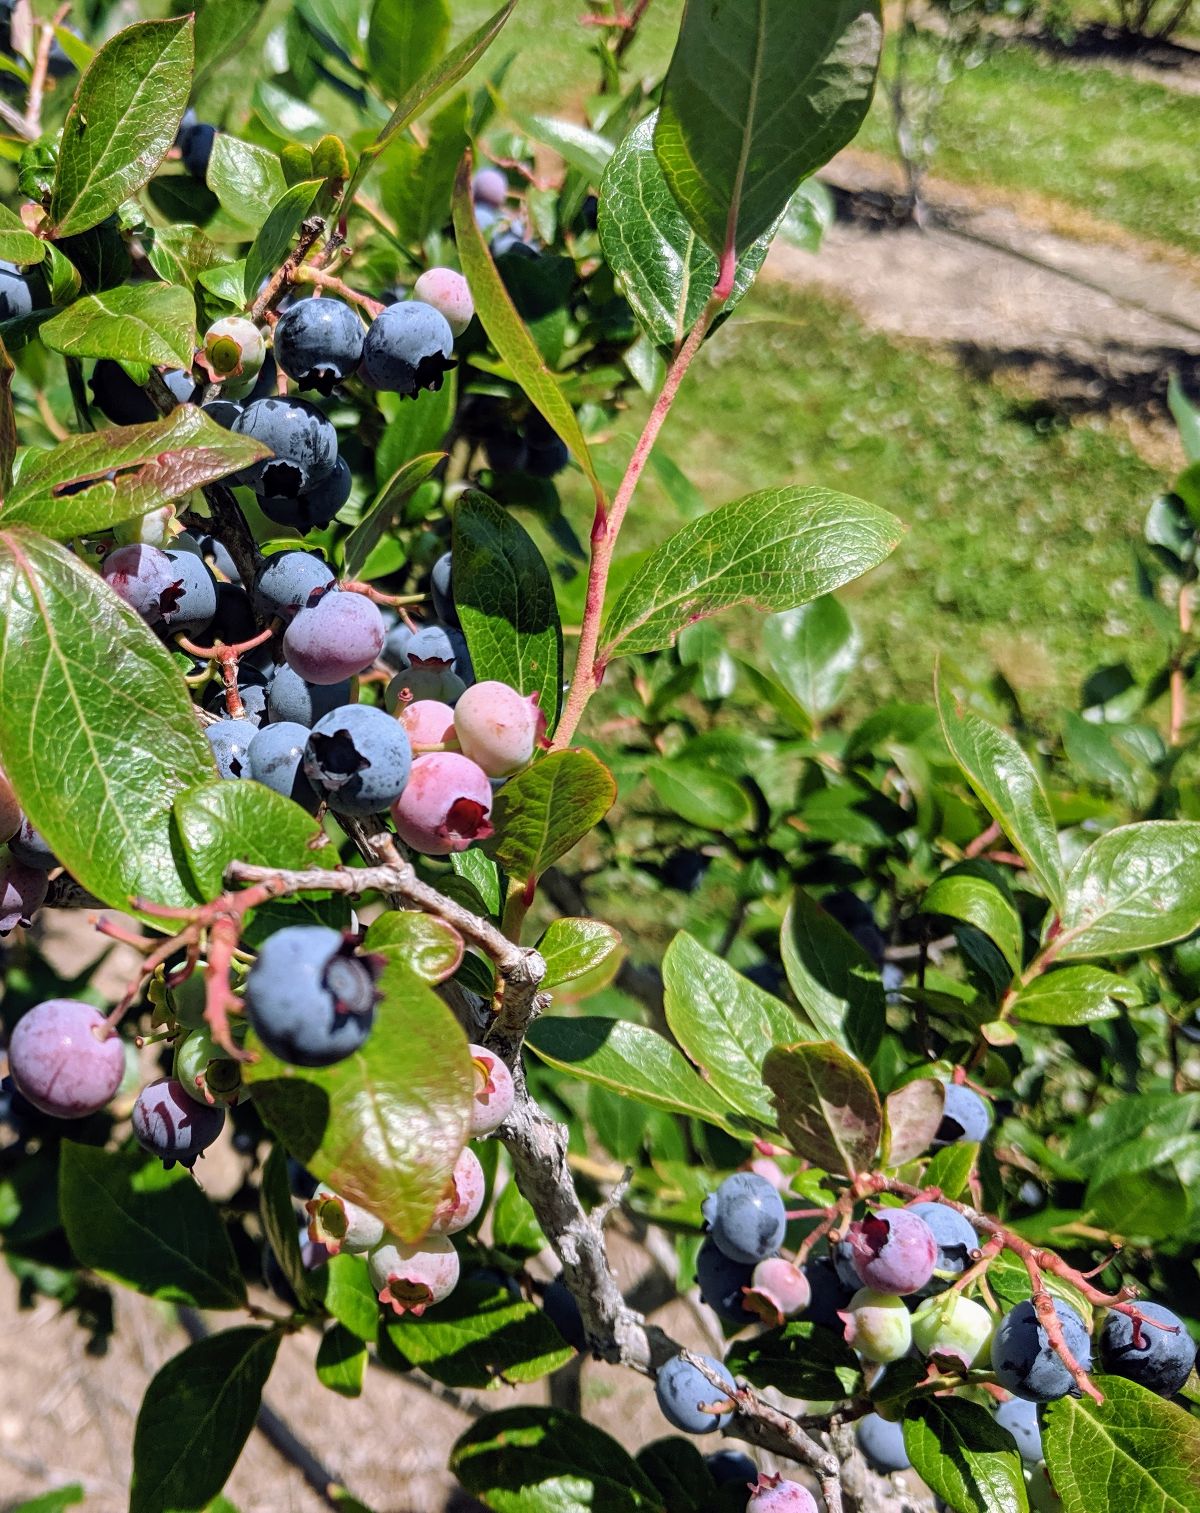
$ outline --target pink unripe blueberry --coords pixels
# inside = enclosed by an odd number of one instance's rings
[[[106,557],[101,567],[101,574],[107,584],[144,620],[153,626],[161,623],[164,611],[174,602],[173,588],[177,575],[170,558],[159,547],[140,544],[118,547]]]
[[[124,1076],[125,1058],[121,1041],[116,1035],[108,1034],[104,1016],[95,1007],[73,999],[49,999],[35,1006],[18,1021],[9,1042],[9,1069],[18,1092],[45,1114],[61,1118],[80,1118],[98,1111],[113,1098]]]
[[[446,268],[432,268],[423,273],[417,280],[412,292],[412,297],[431,306],[443,315],[455,337],[462,335],[469,325],[474,314],[474,306],[468,282],[462,274]]]
[[[473,841],[485,839],[492,834],[490,819],[493,792],[487,775],[477,764],[459,753],[444,752],[421,755],[413,762],[410,777],[401,795],[392,804],[392,813],[400,840],[424,855],[445,855],[466,849]]]
[[[386,628],[378,607],[365,595],[347,591],[326,592],[314,605],[300,610],[287,627],[283,639],[283,652],[288,665],[306,682],[323,686],[337,683],[364,671],[375,661],[384,643]]]
[[[751,1276],[751,1289],[745,1296],[745,1306],[760,1314],[768,1324],[778,1326],[784,1319],[797,1316],[807,1309],[811,1300],[811,1286],[805,1274],[792,1262],[781,1256],[773,1256],[758,1262]]]
[[[949,1291],[925,1300],[914,1312],[911,1320],[913,1341],[924,1356],[945,1356],[957,1362],[965,1369],[971,1366],[989,1343],[994,1329],[994,1318],[982,1305],[957,1293]]]
[[[854,1294],[847,1308],[838,1314],[845,1327],[845,1339],[861,1356],[870,1361],[885,1363],[895,1361],[907,1354],[912,1342],[911,1319],[903,1299],[896,1295],[863,1288]]]
[[[418,1317],[429,1307],[443,1300],[452,1292],[459,1279],[459,1259],[453,1244],[445,1236],[430,1236],[419,1245],[409,1246],[395,1239],[386,1239],[368,1254],[368,1274],[381,1303],[388,1304],[400,1317],[409,1312]]]
[[[502,207],[507,199],[509,187],[507,177],[501,169],[488,165],[474,174],[472,186],[473,198],[477,203],[494,207]]]
[[[486,1181],[482,1166],[473,1151],[465,1147],[457,1161],[446,1193],[437,1208],[429,1232],[433,1235],[448,1235],[456,1233],[465,1228],[478,1216],[485,1197]]]
[[[511,1072],[495,1053],[479,1045],[471,1044],[468,1048],[474,1065],[475,1083],[470,1119],[470,1136],[477,1137],[489,1134],[501,1125],[511,1112],[515,1098],[515,1090]]]
[[[17,926],[28,927],[37,911],[45,900],[49,885],[49,878],[46,869],[28,867],[9,854],[0,859],[0,936],[6,935]]]
[[[790,1188],[790,1181],[787,1175],[775,1160],[768,1156],[758,1156],[748,1164],[748,1169],[767,1180],[782,1194],[786,1194]]]
[[[746,1513],[818,1513],[818,1506],[811,1493],[799,1484],[776,1475],[763,1474],[752,1491],[746,1506]]]
[[[847,1237],[855,1268],[866,1286],[880,1291],[902,1294],[916,1292],[930,1280],[937,1259],[938,1247],[933,1232],[920,1216],[906,1209],[880,1209],[851,1225]]]
[[[352,1254],[365,1253],[382,1242],[385,1231],[384,1223],[365,1208],[346,1199],[332,1190],[327,1184],[321,1182],[305,1206],[309,1217],[307,1232],[310,1241],[325,1248],[331,1256],[343,1251]]]
[[[461,749],[491,777],[507,777],[529,763],[546,728],[545,717],[532,697],[525,697],[506,684],[496,681],[483,681],[470,686],[459,698],[454,708],[455,729]]]
[[[407,733],[414,752],[418,754],[424,748],[441,747],[455,742],[455,711],[447,704],[437,700],[421,699],[400,707],[396,715]]]

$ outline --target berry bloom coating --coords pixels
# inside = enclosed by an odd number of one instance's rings
[[[704,1434],[726,1427],[733,1415],[731,1410],[718,1415],[705,1409],[723,1401],[723,1394],[694,1366],[680,1355],[669,1360],[658,1370],[655,1386],[656,1397],[660,1410],[671,1425],[682,1432],[693,1434]],[[707,1355],[701,1357],[727,1385],[729,1395],[735,1391],[735,1383],[727,1369],[718,1361]]]
[[[935,1150],[947,1145],[964,1141],[983,1142],[990,1130],[992,1119],[988,1104],[970,1088],[949,1082],[946,1086],[943,1117],[931,1147]]]
[[[273,339],[277,366],[302,389],[315,389],[324,395],[331,394],[336,384],[352,375],[358,368],[363,353],[364,333],[360,318],[350,306],[334,298],[322,297],[299,300],[284,312],[275,327]]]
[[[454,628],[459,628],[459,619],[453,595],[452,553],[446,552],[435,562],[431,571],[430,586],[435,612],[439,620]],[[406,640],[403,650],[407,649]]]
[[[105,1035],[105,1017],[94,1007],[76,1000],[55,998],[40,1003],[23,1015],[13,1030],[8,1046],[9,1070],[17,1091],[41,1112],[59,1118],[80,1118],[98,1111],[113,1098],[124,1076],[125,1060],[122,1043],[116,1035]]]
[[[314,406],[302,400],[267,397],[251,401],[235,420],[231,430],[249,436],[269,447],[274,457],[253,464],[237,476],[238,480],[261,496],[280,496],[294,498],[317,485],[333,473],[338,457],[336,430],[326,416]]]
[[[208,626],[217,612],[217,584],[208,566],[200,556],[188,550],[168,549],[164,553],[171,565],[172,589],[160,603],[162,623],[168,632],[194,637]]]
[[[289,667],[285,665],[278,668],[268,687],[267,696],[268,719],[273,723],[296,723],[309,729],[326,715],[347,705],[351,696],[351,683],[349,679],[330,685],[319,685],[308,683]]]
[[[239,779],[249,775],[248,755],[250,744],[258,733],[258,728],[252,721],[244,719],[224,719],[205,727],[205,735],[211,747],[219,776],[226,779]]]
[[[453,367],[453,333],[444,315],[423,302],[411,300],[384,309],[374,320],[365,338],[360,371],[364,381],[373,388],[395,392],[414,399],[420,390],[441,390],[445,373]]]
[[[384,661],[394,668],[408,669],[407,649],[414,633],[406,623],[400,621],[388,631],[382,656]]]
[[[177,1163],[189,1169],[220,1134],[225,1122],[224,1107],[207,1105],[192,1098],[175,1078],[162,1078],[142,1087],[131,1114],[133,1133],[143,1149],[160,1158],[167,1170]]]
[[[302,759],[309,734],[308,727],[295,722],[281,722],[267,725],[259,731],[248,746],[248,777],[313,811],[318,807],[319,799],[301,768]]]
[[[257,729],[262,726],[266,718],[267,679],[261,672],[247,664],[241,664],[238,669],[237,682],[238,693],[243,705],[242,714],[236,719],[248,722]],[[223,719],[228,717],[228,703],[227,694],[223,683],[215,683],[204,699],[204,709]]]
[[[399,1317],[410,1312],[419,1318],[428,1307],[440,1302],[452,1292],[459,1279],[459,1259],[451,1240],[442,1236],[431,1236],[417,1246],[408,1246],[397,1240],[387,1239],[369,1252],[368,1259],[369,1276],[380,1302],[390,1306]]]
[[[411,635],[405,653],[408,668],[427,667],[447,667],[461,677],[466,684],[473,680],[473,671],[465,638],[459,630],[451,626],[432,623],[422,627]]]
[[[311,607],[300,610],[288,626],[283,637],[283,652],[288,665],[307,682],[325,685],[344,681],[364,671],[372,665],[382,648],[386,631],[378,606],[364,595],[347,591],[329,591]]]
[[[917,1349],[925,1356],[948,1357],[965,1369],[971,1366],[989,1344],[994,1326],[993,1316],[983,1306],[957,1293],[947,1293],[924,1300],[912,1315],[912,1337]]]
[[[991,1353],[992,1366],[1001,1385],[1016,1396],[1035,1402],[1049,1402],[1060,1398],[1075,1390],[1074,1379],[1050,1343],[1046,1330],[1039,1321],[1032,1300],[1023,1300],[1000,1320],[993,1337]],[[1055,1298],[1052,1305],[1062,1327],[1066,1346],[1085,1371],[1091,1367],[1091,1344],[1083,1319],[1072,1307]]]
[[[811,1288],[805,1273],[792,1262],[782,1257],[767,1257],[754,1268],[751,1284],[752,1292],[746,1299],[747,1306],[756,1312],[770,1325],[779,1326],[785,1319],[803,1314],[811,1302]]]
[[[777,1190],[767,1181],[753,1172],[736,1172],[724,1180],[715,1192],[709,1195],[702,1204],[702,1213],[715,1243],[730,1258],[752,1266],[777,1250],[782,1242],[787,1223],[783,1202]]]
[[[378,996],[375,985],[381,965],[376,957],[356,955],[352,944],[335,930],[316,925],[285,927],[266,938],[246,979],[245,1007],[252,1026],[269,1051],[289,1064],[315,1067],[335,1064],[359,1048],[369,1035]]]
[[[871,1412],[859,1420],[856,1429],[858,1446],[871,1467],[877,1472],[884,1475],[909,1469],[912,1465],[904,1443],[903,1424],[884,1419],[877,1412]]]
[[[920,1217],[933,1233],[937,1247],[933,1276],[919,1291],[919,1296],[926,1297],[944,1291],[954,1278],[962,1274],[971,1262],[971,1254],[980,1247],[980,1239],[968,1221],[957,1211],[937,1202],[924,1202],[911,1205],[906,1211]]]
[[[1018,1397],[1012,1397],[997,1406],[995,1413],[996,1422],[1013,1436],[1022,1459],[1028,1465],[1036,1465],[1044,1459],[1037,1404]]]
[[[170,557],[158,547],[138,544],[120,547],[108,554],[101,566],[101,575],[109,586],[144,620],[152,626],[162,625],[164,602],[173,603],[175,576]]]
[[[117,425],[132,425],[150,422],[158,418],[158,412],[142,388],[134,382],[117,362],[111,359],[100,359],[94,366],[91,381],[93,402],[106,419]],[[179,370],[163,370],[160,375],[178,403],[189,403],[195,390],[195,383],[190,373]]]
[[[173,1070],[175,1079],[192,1099],[206,1105],[219,1104],[234,1105],[242,1092],[242,1063],[227,1056],[215,1043],[208,1028],[201,1025],[189,1033],[176,1047]]]
[[[208,328],[203,343],[205,357],[213,373],[222,378],[232,376],[251,378],[257,375],[262,366],[266,351],[261,331],[252,321],[240,316],[227,316],[219,319]]]
[[[376,706],[348,705],[323,717],[310,732],[303,757],[304,772],[320,797],[326,800],[334,811],[345,814],[372,814],[382,812],[401,797],[410,779],[410,770],[415,770],[408,738],[400,724]]]
[[[468,1047],[474,1065],[475,1086],[470,1117],[469,1131],[471,1138],[478,1138],[491,1133],[501,1125],[511,1112],[515,1097],[515,1091],[510,1070],[493,1052],[483,1047],[473,1044]]]
[[[511,776],[530,762],[546,727],[545,717],[532,697],[525,697],[504,683],[488,680],[469,687],[454,706],[454,728],[462,751],[491,777]]]
[[[721,1318],[735,1324],[745,1325],[756,1321],[756,1315],[747,1304],[744,1291],[751,1286],[753,1267],[730,1258],[708,1236],[703,1242],[696,1256],[696,1279],[702,1300]]]
[[[748,1489],[758,1481],[758,1468],[750,1457],[742,1452],[730,1450],[723,1450],[704,1456],[704,1463],[717,1487],[736,1486]]]
[[[60,864],[44,837],[30,822],[26,817],[22,816],[17,832],[10,838],[9,849],[12,856],[24,866],[48,872],[57,868]]]
[[[291,527],[303,533],[328,526],[347,502],[352,490],[352,476],[345,459],[340,456],[331,475],[296,499],[265,497],[258,501],[263,514],[276,523]]]
[[[875,1290],[903,1294],[916,1292],[930,1280],[937,1255],[937,1243],[931,1230],[920,1216],[907,1209],[880,1209],[869,1214],[864,1219],[851,1225],[847,1236],[857,1272],[866,1286]]]
[[[252,599],[256,612],[264,619],[280,618],[289,622],[299,610],[316,601],[334,581],[334,574],[321,558],[310,553],[297,550],[281,552],[268,558],[258,572],[252,590]]]
[[[816,1257],[807,1261],[802,1269],[810,1287],[811,1300],[806,1316],[817,1325],[842,1333],[843,1325],[841,1312],[846,1308],[857,1289],[843,1283],[830,1257]]]
[[[818,1513],[817,1505],[811,1494],[798,1483],[776,1476],[763,1475],[753,1491],[746,1505],[746,1513]]]
[[[507,177],[502,169],[492,166],[486,166],[475,173],[472,182],[472,197],[477,204],[498,208],[504,205],[508,195],[509,186]]]
[[[468,282],[462,274],[446,268],[431,268],[420,275],[413,288],[413,298],[430,306],[442,314],[455,337],[464,334],[474,315],[474,306]]]
[[[840,1283],[851,1292],[855,1291],[863,1284],[855,1262],[853,1250],[848,1239],[843,1239],[834,1245],[831,1252],[832,1263]]]
[[[429,1233],[433,1235],[450,1235],[458,1232],[472,1223],[481,1210],[486,1193],[486,1181],[482,1166],[473,1151],[465,1147],[458,1158],[446,1193],[436,1209]]]
[[[424,855],[445,855],[463,850],[474,841],[485,839],[493,833],[490,818],[493,793],[487,775],[476,764],[458,753],[429,753],[415,759],[407,786],[391,807],[398,835],[403,842]]]
[[[560,1273],[546,1288],[542,1300],[543,1311],[568,1344],[577,1351],[583,1351],[586,1346],[586,1333],[579,1307]]]
[[[27,866],[12,855],[0,857],[0,936],[4,936],[17,927],[27,928],[45,899],[50,884],[46,869]]]
[[[454,711],[449,705],[436,700],[418,700],[401,707],[398,716],[400,722],[407,734],[415,752],[423,748],[438,747],[456,743]]]
[[[864,1287],[854,1294],[847,1309],[839,1314],[845,1326],[844,1337],[866,1360],[884,1363],[895,1361],[907,1354],[912,1342],[911,1320],[903,1298]]]
[[[1105,1371],[1131,1380],[1162,1396],[1171,1397],[1180,1390],[1190,1374],[1196,1358],[1196,1345],[1181,1319],[1162,1305],[1151,1302],[1137,1302],[1140,1313],[1166,1327],[1162,1328],[1139,1321],[1118,1310],[1107,1311],[1098,1338],[1099,1358]]]
[[[332,1256],[344,1251],[351,1254],[363,1254],[383,1242],[385,1225],[366,1209],[340,1196],[324,1183],[320,1183],[305,1205],[308,1216],[307,1236],[315,1244],[321,1244]]]

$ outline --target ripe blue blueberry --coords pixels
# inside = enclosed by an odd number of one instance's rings
[[[268,459],[255,463],[238,475],[238,480],[261,496],[295,498],[324,481],[334,472],[338,458],[337,435],[332,423],[317,407],[303,400],[267,397],[249,402],[230,428],[236,433],[249,436],[267,446],[274,455]]]
[[[215,578],[202,558],[189,550],[169,549],[163,553],[170,563],[172,586],[160,601],[161,621],[168,633],[195,637],[207,628],[217,612],[217,587]]]
[[[430,587],[435,612],[439,620],[449,627],[457,629],[460,625],[453,594],[452,553],[446,552],[434,563],[431,573]],[[403,649],[407,650],[407,641]]]
[[[1023,1300],[1001,1319],[993,1338],[991,1355],[992,1365],[1001,1386],[1015,1395],[1034,1402],[1050,1402],[1077,1391],[1072,1375],[1051,1345],[1046,1330],[1038,1319],[1033,1301]],[[1083,1319],[1072,1307],[1054,1298],[1053,1307],[1061,1325],[1067,1348],[1085,1370],[1091,1366],[1091,1344]]]
[[[257,728],[263,725],[267,717],[266,703],[269,685],[267,677],[257,669],[246,663],[238,666],[237,687],[243,706],[243,713],[239,718],[248,721]],[[224,682],[215,683],[204,699],[204,709],[223,718],[228,717],[228,702]]]
[[[358,368],[363,353],[364,333],[360,318],[350,306],[333,297],[300,299],[283,313],[274,330],[274,350],[278,367],[302,389],[314,389],[329,396],[336,384],[351,376]]]
[[[719,1487],[731,1486],[748,1488],[756,1483],[758,1476],[758,1468],[752,1459],[741,1451],[723,1450],[704,1456],[704,1462],[715,1484]]]
[[[498,259],[507,256],[518,257],[524,259],[533,259],[538,256],[537,249],[522,239],[517,226],[499,231],[494,237],[491,244],[493,256]]]
[[[232,430],[235,422],[243,411],[243,405],[231,399],[220,398],[203,403],[200,408],[217,424],[228,430]]]
[[[388,632],[381,655],[383,660],[392,667],[404,670],[408,667],[407,649],[414,634],[413,630],[402,620],[392,627]]]
[[[398,721],[374,705],[348,705],[335,710],[318,721],[309,734],[303,760],[304,771],[319,796],[337,813],[364,815],[382,813],[403,792],[411,771],[412,757],[408,736]]]
[[[757,1315],[745,1306],[743,1289],[752,1286],[753,1266],[730,1258],[716,1245],[710,1235],[702,1244],[696,1258],[696,1279],[702,1300],[722,1318],[732,1323],[743,1325],[755,1322]]]
[[[966,1219],[957,1211],[937,1202],[924,1202],[910,1205],[907,1211],[920,1217],[933,1233],[937,1248],[933,1277],[918,1291],[918,1297],[927,1297],[942,1291],[971,1264],[971,1254],[980,1247],[980,1238]]]
[[[225,1111],[221,1105],[209,1105],[193,1099],[175,1077],[158,1079],[141,1089],[131,1114],[132,1131],[142,1148],[159,1158],[168,1170],[177,1163],[189,1169],[220,1134],[225,1122]]]
[[[265,620],[277,618],[290,621],[298,610],[314,602],[334,582],[334,574],[320,557],[304,551],[294,550],[281,552],[269,557],[257,573],[252,591],[252,599],[256,612]]]
[[[560,1275],[548,1284],[542,1298],[543,1311],[566,1341],[574,1350],[582,1352],[586,1347],[586,1334],[580,1310],[564,1279]]]
[[[302,759],[309,732],[308,726],[293,722],[281,722],[267,725],[258,731],[248,748],[248,777],[314,812],[320,801],[302,770]]]
[[[503,170],[497,167],[489,165],[475,172],[472,182],[472,197],[477,204],[498,209],[504,205],[508,195],[509,186],[507,177]]]
[[[694,1366],[681,1355],[670,1359],[658,1370],[655,1389],[660,1410],[674,1428],[686,1433],[702,1434],[726,1427],[733,1417],[732,1410],[719,1414],[705,1410],[723,1400],[723,1393]],[[735,1391],[734,1379],[719,1361],[703,1355],[704,1360],[727,1385],[729,1395]]]
[[[0,259],[0,322],[27,316],[48,302],[43,278],[35,268],[24,272],[16,264]]]
[[[13,857],[24,866],[47,872],[54,870],[60,863],[43,836],[23,815],[17,831],[9,840],[9,849]]]
[[[1129,1314],[1116,1310],[1107,1311],[1098,1339],[1100,1361],[1106,1372],[1125,1377],[1162,1396],[1171,1397],[1180,1390],[1190,1374],[1197,1355],[1195,1342],[1180,1318],[1162,1305],[1151,1302],[1139,1302],[1135,1305],[1145,1317],[1167,1327],[1162,1328],[1133,1319]]]
[[[351,696],[351,684],[349,679],[330,685],[309,684],[289,666],[280,666],[271,680],[267,693],[268,717],[272,723],[295,723],[310,729],[324,716],[347,705]]]
[[[751,1266],[777,1250],[782,1242],[787,1223],[782,1197],[769,1181],[753,1172],[736,1172],[726,1179],[702,1204],[702,1212],[715,1244],[730,1258]]]
[[[466,689],[464,681],[445,664],[429,663],[411,667],[391,680],[385,690],[385,706],[389,713],[396,714],[412,704],[423,701],[440,703],[453,707]]]
[[[873,1289],[901,1295],[916,1292],[930,1280],[937,1255],[937,1243],[931,1230],[920,1216],[907,1209],[879,1209],[851,1225],[847,1236],[856,1269],[865,1285]]]
[[[209,644],[238,645],[254,638],[259,630],[248,593],[239,584],[230,582],[218,582],[216,590],[216,610],[208,628]]]
[[[258,732],[258,728],[251,720],[226,718],[205,727],[205,735],[210,745],[219,775],[226,779],[240,779],[248,776],[248,757],[249,745]]]
[[[110,359],[101,359],[95,363],[91,379],[93,403],[109,421],[116,425],[132,425],[150,422],[158,418],[157,410],[142,388],[132,380],[119,363]],[[190,373],[179,370],[165,370],[160,375],[179,404],[190,402],[195,390],[195,383]]]
[[[401,671],[424,667],[441,666],[456,674],[467,686],[475,679],[465,637],[462,632],[452,626],[430,623],[414,632],[408,642],[406,653],[408,668]]]
[[[360,371],[363,380],[372,387],[414,398],[422,390],[441,390],[445,373],[453,367],[453,335],[449,324],[440,312],[419,301],[410,300],[384,309],[375,319],[365,337]]]
[[[297,498],[265,497],[258,501],[262,512],[275,523],[293,528],[305,534],[312,530],[322,529],[330,524],[349,499],[352,488],[352,475],[344,459],[339,457],[334,470],[329,477]]]
[[[821,1327],[842,1333],[843,1323],[839,1313],[846,1309],[858,1287],[857,1275],[853,1286],[843,1281],[831,1258],[822,1256],[809,1259],[802,1269],[810,1287],[811,1300],[804,1316]]]
[[[313,1067],[332,1065],[356,1051],[365,1041],[371,1029],[378,994],[375,985],[380,968],[379,958],[357,955],[352,944],[331,928],[315,926],[286,926],[266,939],[246,980],[245,1009],[255,1032],[270,1052],[289,1064]]]
[[[859,1420],[855,1431],[859,1448],[873,1470],[884,1475],[909,1469],[912,1463],[905,1448],[902,1424],[884,1419],[877,1413],[871,1412]]]
[[[179,143],[183,164],[188,173],[197,180],[204,181],[217,133],[217,126],[207,123],[197,122],[185,132],[181,132]]]
[[[197,539],[199,553],[221,579],[235,585],[241,585],[240,574],[227,548],[214,535],[205,535]],[[177,546],[183,547],[184,543],[182,535],[176,542]],[[214,404],[225,402],[215,401]]]
[[[991,1114],[987,1103],[969,1087],[949,1082],[946,1086],[943,1117],[932,1145],[934,1149],[958,1142],[983,1142],[991,1126]]]
[[[863,1280],[858,1271],[855,1261],[853,1249],[848,1239],[843,1238],[831,1248],[831,1260],[840,1284],[851,1292],[856,1291],[863,1285]]]
[[[1036,1465],[1044,1459],[1037,1403],[1018,1397],[1011,1397],[996,1407],[995,1416],[996,1422],[1013,1436],[1022,1459],[1027,1465]]]

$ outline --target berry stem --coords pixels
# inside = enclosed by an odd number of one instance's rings
[[[352,288],[336,276],[309,265],[296,267],[292,283],[301,284],[310,284],[321,290],[328,290],[361,307],[373,320],[386,308],[384,304]]]

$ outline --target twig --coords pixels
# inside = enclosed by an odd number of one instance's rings
[[[303,222],[297,243],[291,254],[271,277],[255,299],[247,313],[250,320],[259,322],[271,310],[295,280],[296,273],[307,256],[326,229],[325,222],[321,217],[313,216]]]
[[[1184,662],[1184,649],[1182,644],[1172,661],[1169,683],[1170,697],[1170,710],[1168,744],[1173,747],[1179,744],[1187,716],[1187,677]],[[1192,624],[1191,584],[1181,583],[1178,596],[1178,624],[1181,637],[1185,640],[1190,635]]]
[[[54,29],[63,23],[70,10],[70,4],[62,4],[50,21],[42,25],[33,66],[27,101],[25,119],[30,140],[36,140],[41,134],[41,116],[50,54],[54,41]]]

